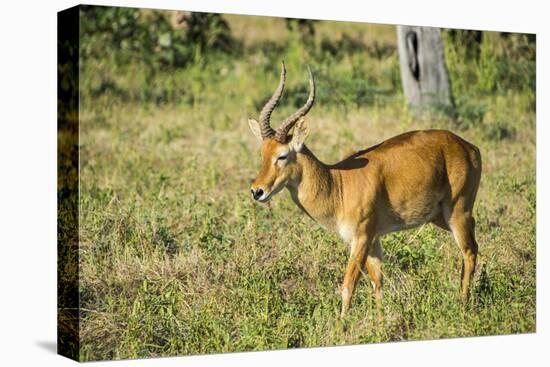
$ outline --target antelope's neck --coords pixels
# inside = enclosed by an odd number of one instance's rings
[[[293,200],[305,213],[318,222],[328,228],[333,230],[337,230],[337,218],[340,188],[340,182],[337,176],[304,145],[302,149],[298,154],[297,159],[301,171],[296,175],[296,179],[288,184],[288,188],[291,194]]]

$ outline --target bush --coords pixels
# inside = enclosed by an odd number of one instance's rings
[[[169,14],[178,14],[163,11],[126,8],[91,6],[81,6],[81,16],[84,20],[81,24],[82,54],[85,59],[91,58],[100,60],[111,57],[117,64],[122,65],[129,64],[133,62],[144,63],[153,70],[168,67],[182,67],[201,58],[205,53],[214,51],[229,52],[233,49],[234,43],[230,35],[230,29],[226,23],[219,14],[197,13],[188,12],[178,20],[179,26],[174,26],[169,18]]]
[[[463,44],[464,38],[452,30],[445,30],[443,34],[445,49],[445,54],[458,114],[458,122],[464,129],[485,124],[484,133],[497,140],[513,136],[515,132],[506,128],[502,122],[492,120],[488,121],[485,112],[490,99],[499,96],[505,97],[514,92],[523,94],[527,100],[529,108],[534,110],[535,104],[535,60],[536,53],[534,36],[526,34],[510,34],[491,32],[484,32],[483,37],[468,39],[467,48]]]

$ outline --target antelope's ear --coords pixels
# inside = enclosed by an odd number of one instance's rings
[[[304,142],[307,137],[309,133],[309,129],[306,122],[304,117],[301,117],[296,124],[293,131],[292,138],[290,143],[295,151],[299,151],[302,149]]]
[[[250,128],[253,134],[261,141],[262,139],[261,131],[259,123],[257,120],[249,118],[248,121]]]

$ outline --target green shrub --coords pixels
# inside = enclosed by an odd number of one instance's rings
[[[81,24],[82,56],[86,59],[92,58],[101,60],[110,58],[118,64],[123,65],[133,62],[144,63],[152,70],[156,70],[168,67],[181,67],[201,59],[209,52],[230,52],[235,49],[236,45],[230,34],[230,30],[227,24],[220,15],[208,13],[190,13],[181,21],[185,23],[184,30],[174,27],[169,18],[171,12],[130,8],[91,6],[81,6]]]

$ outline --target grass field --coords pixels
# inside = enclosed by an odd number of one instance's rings
[[[525,46],[521,37],[502,38],[492,33],[485,34],[478,60],[465,60],[460,46],[446,39],[448,64],[460,116],[456,121],[441,115],[414,116],[407,110],[401,90],[394,27],[319,21],[313,51],[303,48],[299,37],[277,19],[230,16],[229,22],[235,37],[243,43],[237,55],[203,54],[187,67],[159,69],[153,73],[139,60],[121,65],[105,54],[104,58],[84,59],[81,68],[80,264],[81,360],[130,358],[303,347],[534,332],[536,323],[535,274],[535,91],[520,78],[534,71],[534,64],[518,64]],[[306,145],[324,162],[335,162],[351,150],[368,147],[407,130],[445,127],[480,147],[483,159],[483,172],[475,212],[480,253],[471,302],[464,308],[459,299],[459,280],[462,257],[450,234],[430,225],[384,237],[384,298],[378,314],[369,281],[360,280],[348,318],[339,320],[341,284],[349,251],[336,235],[324,231],[296,207],[285,190],[265,206],[250,199],[249,186],[259,166],[259,145],[248,129],[247,118],[255,116],[276,85],[280,59],[286,60],[288,87],[272,121],[280,121],[304,101],[307,91],[305,63],[311,64],[318,84],[318,99],[309,116],[311,132]],[[262,37],[250,36],[252,29],[266,29]]]

